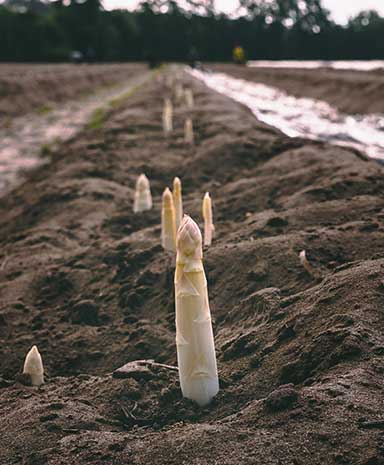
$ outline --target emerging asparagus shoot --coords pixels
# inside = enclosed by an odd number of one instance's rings
[[[182,191],[181,181],[178,177],[175,177],[173,183],[173,197],[175,210],[176,232],[177,232],[181,223],[183,215]]]
[[[172,89],[174,84],[174,77],[171,75],[167,75],[165,83],[167,88]]]
[[[44,371],[41,356],[36,345],[34,345],[30,350],[26,356],[24,364],[23,373],[30,375],[31,379],[32,385],[39,386],[44,383]]]
[[[299,257],[301,264],[307,272],[309,275],[314,276],[314,270],[312,266],[306,257],[306,251],[304,250],[302,250],[299,255]]]
[[[215,230],[213,222],[212,204],[211,197],[207,191],[203,200],[202,212],[204,221],[204,246],[210,246],[212,242],[212,238]]]
[[[182,84],[179,82],[178,82],[175,87],[175,97],[177,102],[180,102],[183,96],[184,92],[184,90]]]
[[[192,109],[194,105],[194,101],[193,94],[192,90],[188,88],[188,89],[185,90],[185,98],[186,104],[189,109]]]
[[[135,213],[136,213],[152,209],[152,198],[150,188],[150,184],[148,179],[145,174],[141,174],[138,178],[136,182],[136,187],[134,197],[134,204],[133,209]]]
[[[171,100],[167,98],[164,102],[163,113],[162,117],[163,125],[163,130],[165,134],[169,134],[173,129],[173,106]]]
[[[202,261],[202,237],[198,226],[191,218],[185,215],[177,235],[177,250],[175,282],[176,316],[176,341],[180,383],[183,396],[193,400],[201,406],[207,405],[218,392],[219,386],[215,350],[206,279]]]
[[[194,136],[192,119],[191,118],[187,118],[185,122],[184,131],[184,139],[186,144],[188,144],[193,145],[194,141]]]
[[[163,191],[162,202],[162,228],[161,235],[162,245],[164,249],[170,251],[175,252],[176,248],[176,232],[175,211],[172,193],[171,192],[168,187]]]

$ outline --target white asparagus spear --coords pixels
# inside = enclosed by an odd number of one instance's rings
[[[182,191],[181,180],[177,177],[175,177],[173,183],[173,197],[175,210],[176,232],[177,233],[183,217]]]
[[[299,255],[299,257],[301,264],[307,272],[309,274],[312,276],[314,276],[314,270],[312,266],[309,262],[306,256],[306,251],[304,250],[302,250]]]
[[[172,89],[174,84],[174,77],[171,75],[170,75],[166,77],[166,86],[170,89]]]
[[[134,202],[133,211],[136,213],[152,209],[152,198],[150,188],[150,183],[148,179],[145,174],[141,174],[138,178],[136,182],[136,187],[134,197]]]
[[[202,261],[202,237],[198,226],[190,217],[185,215],[177,235],[177,250],[175,282],[176,316],[176,343],[180,383],[183,396],[193,400],[202,406],[207,405],[218,392],[219,386],[215,350],[206,279]]]
[[[173,106],[171,100],[167,98],[164,102],[163,112],[162,117],[163,126],[163,130],[165,134],[169,134],[173,129]]]
[[[175,211],[172,193],[171,192],[168,187],[163,191],[162,202],[162,226],[161,235],[162,245],[164,249],[174,252],[176,251],[176,232]]]
[[[203,202],[202,211],[204,222],[204,246],[210,246],[211,244],[215,229],[213,222],[212,204],[211,197],[207,191],[204,196]]]
[[[177,102],[180,102],[183,96],[184,92],[184,90],[182,84],[179,82],[178,82],[175,87],[175,97]]]
[[[189,88],[185,90],[185,98],[186,104],[189,109],[192,109],[194,106],[194,99],[192,90]]]
[[[193,145],[194,141],[194,135],[192,119],[191,118],[187,118],[185,122],[184,129],[184,139],[186,144],[188,144]]]
[[[39,386],[44,383],[44,371],[41,356],[36,345],[34,345],[30,350],[26,356],[23,369],[23,373],[30,375],[31,379],[32,385]]]

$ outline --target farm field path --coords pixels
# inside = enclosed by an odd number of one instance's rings
[[[0,464],[97,465],[282,465],[377,465],[384,461],[384,317],[384,168],[357,151],[301,138],[291,138],[256,120],[247,108],[211,90],[185,72],[181,77],[184,86],[193,89],[195,105],[192,110],[175,101],[174,131],[170,137],[163,136],[161,120],[164,97],[171,94],[166,84],[169,70],[143,84],[130,96],[109,109],[98,128],[87,128],[55,149],[50,162],[27,174],[26,180],[1,200],[0,217]],[[183,182],[184,208],[201,226],[201,202],[207,190],[213,198],[216,235],[212,246],[203,251],[214,327],[221,390],[210,406],[202,409],[181,397],[177,372],[166,365],[176,366],[173,282],[174,258],[160,247],[160,201],[163,188],[170,186],[177,175]],[[40,348],[46,371],[46,383],[38,389],[25,385],[19,375],[25,355],[34,343]],[[141,172],[150,178],[154,209],[137,215],[132,210],[135,181]],[[183,139],[184,121],[190,115],[194,121],[195,146],[186,146]],[[155,360],[125,374],[112,375],[120,366],[135,360]],[[298,254],[305,249],[309,265],[304,269]]]
[[[0,149],[0,195],[18,183],[26,171],[46,161],[45,155],[56,145],[61,141],[67,140],[79,132],[91,121],[94,114],[96,119],[98,110],[101,119],[103,109],[112,102],[130,92],[138,85],[142,84],[150,75],[149,71],[145,72],[143,67],[132,68],[131,74],[126,70],[127,77],[124,81],[112,86],[99,88],[96,92],[63,102],[41,106],[41,111],[28,111],[25,115],[9,118],[6,124],[0,126],[0,138],[2,142]],[[61,85],[53,82],[52,86]]]

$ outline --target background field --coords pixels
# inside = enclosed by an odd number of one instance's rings
[[[47,112],[59,103],[85,96],[97,92],[102,87],[115,85],[127,80],[144,69],[144,65],[127,64],[89,65],[85,64],[79,65],[63,64],[54,66],[47,64],[0,64],[0,116],[4,125],[5,117],[21,115],[33,111],[39,113]]]
[[[345,113],[358,114],[384,113],[384,68],[373,71],[336,70],[323,68],[313,70],[286,68],[282,69],[266,68],[251,68],[225,64],[213,64],[209,67],[215,71],[225,72],[235,77],[254,82],[258,82],[284,90],[289,94],[298,97],[306,97],[325,101]]]

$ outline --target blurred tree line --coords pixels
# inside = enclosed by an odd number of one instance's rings
[[[240,0],[239,17],[232,18],[215,11],[213,0],[187,0],[188,7],[184,10],[173,0],[144,0],[135,11],[118,10],[106,11],[99,0],[3,0],[0,6],[0,61],[67,61],[72,51],[79,51],[91,61],[133,61],[153,59],[160,61],[186,61],[191,55],[204,61],[230,61],[234,47],[241,44],[250,59],[384,59],[384,19],[373,11],[365,11],[349,21],[346,26],[340,26],[330,20],[329,13],[321,6],[321,0]]]

